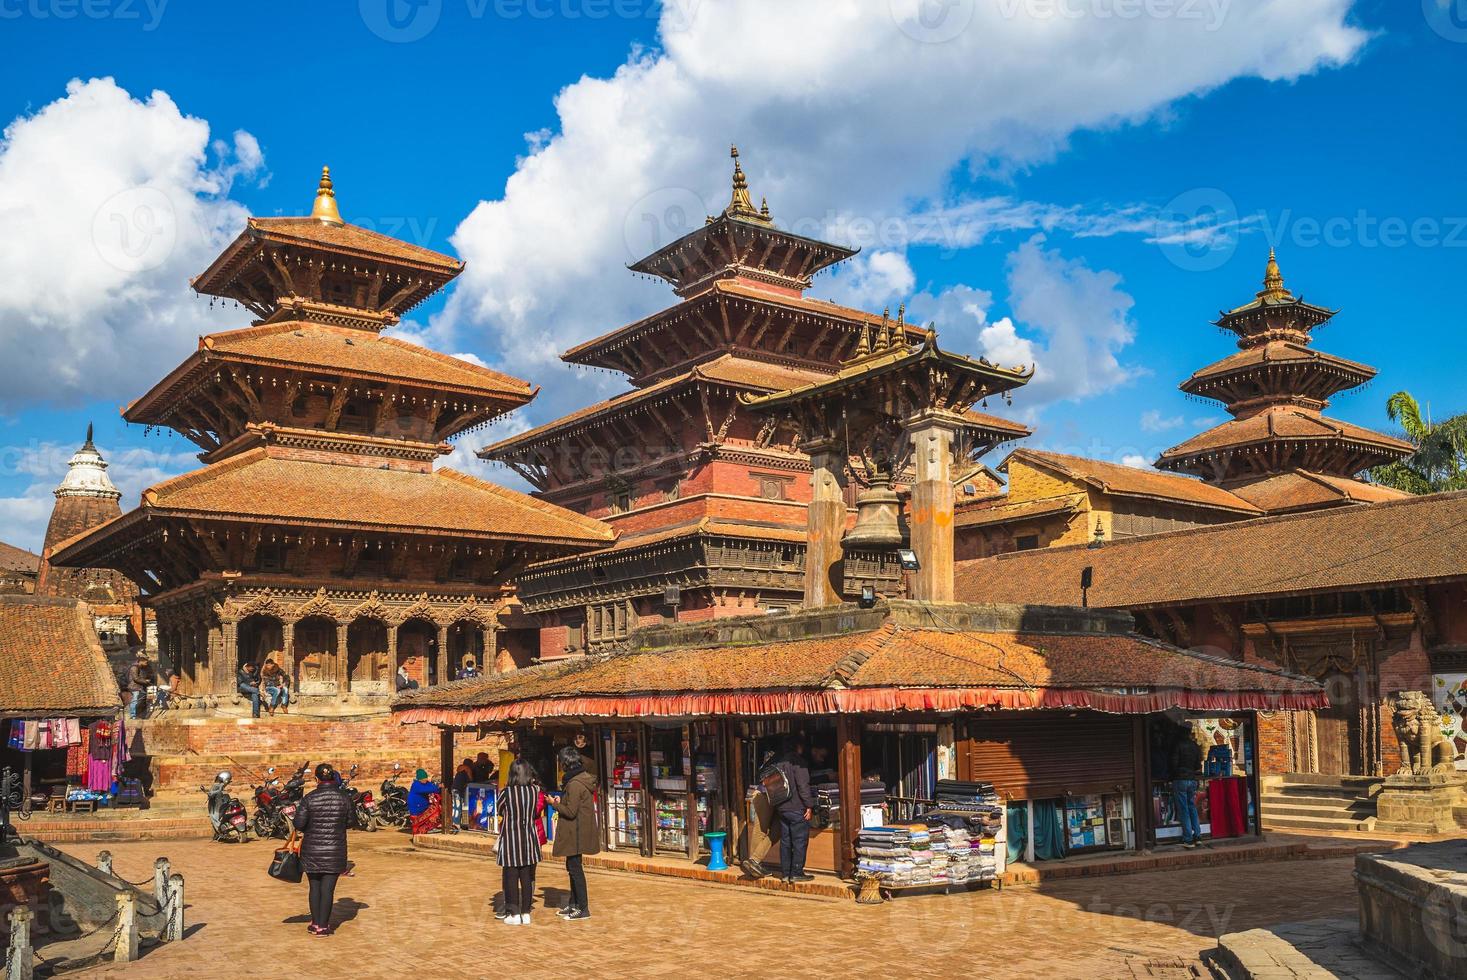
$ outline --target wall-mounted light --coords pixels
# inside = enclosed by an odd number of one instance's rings
[[[921,567],[914,550],[907,548],[900,548],[897,552],[901,568],[907,571],[916,571]]]

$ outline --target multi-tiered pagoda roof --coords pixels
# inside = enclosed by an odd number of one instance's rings
[[[1275,254],[1271,249],[1262,290],[1248,303],[1223,313],[1215,325],[1238,334],[1240,351],[1200,370],[1180,386],[1186,393],[1222,402],[1234,418],[1164,452],[1156,464],[1159,468],[1195,474],[1271,511],[1314,503],[1381,499],[1380,489],[1354,479],[1362,470],[1409,455],[1414,447],[1399,439],[1323,415],[1331,397],[1366,383],[1376,374],[1372,367],[1312,349],[1312,331],[1328,322],[1338,312],[1308,303],[1287,290]]]

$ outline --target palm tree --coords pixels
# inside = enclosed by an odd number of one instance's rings
[[[1387,400],[1387,417],[1400,424],[1406,437],[1416,448],[1416,452],[1405,459],[1373,468],[1369,472],[1371,481],[1414,494],[1423,494],[1454,490],[1467,489],[1467,414],[1455,415],[1439,423],[1431,422],[1429,410],[1424,413],[1416,400],[1408,391],[1398,391]]]

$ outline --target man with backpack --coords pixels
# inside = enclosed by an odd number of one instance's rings
[[[814,798],[810,788],[809,765],[805,756],[805,742],[801,736],[792,736],[784,743],[784,752],[774,765],[775,770],[783,777],[783,788],[777,779],[771,793],[771,803],[775,806],[780,826],[781,878],[788,882],[814,881],[814,876],[806,873],[805,868]]]

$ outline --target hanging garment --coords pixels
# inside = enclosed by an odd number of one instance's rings
[[[84,781],[89,761],[85,745],[79,741],[78,743],[68,747],[66,751],[66,774],[69,780]]]
[[[1238,837],[1248,833],[1247,811],[1248,807],[1247,778],[1239,776],[1211,779],[1208,785],[1208,795],[1210,819],[1210,836],[1215,839]]]
[[[23,741],[24,723],[18,720],[14,720],[9,723],[9,732],[7,744],[10,749],[17,750],[23,750]]]
[[[113,767],[110,759],[89,759],[85,782],[86,789],[103,793],[110,791],[113,779]]]
[[[80,744],[80,733],[81,729],[79,721],[74,718],[61,718],[52,720],[53,731],[55,740],[55,747],[60,748],[64,747],[68,748]]]
[[[107,721],[97,721],[90,726],[90,757],[94,760],[110,760],[113,756],[116,731],[114,724]]]
[[[23,751],[34,751],[39,748],[40,728],[36,722],[32,721],[22,722],[23,726],[22,747]]]

